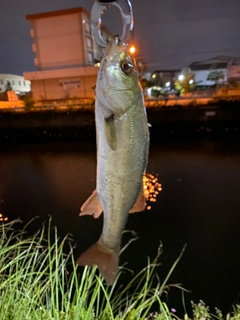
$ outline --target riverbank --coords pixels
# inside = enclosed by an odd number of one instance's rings
[[[0,141],[6,141],[43,140],[82,139],[95,138],[95,125],[94,110],[93,106],[82,107],[80,106],[69,106],[64,108],[37,108],[21,109],[17,108],[13,109],[4,109],[0,110]],[[171,107],[163,106],[147,106],[148,121],[151,126],[150,130],[153,139],[161,137],[174,135],[178,137],[186,135],[197,136],[207,135],[238,134],[240,131],[240,101],[219,101],[209,105],[187,106],[176,105]]]
[[[15,319],[19,320],[26,319],[37,320],[41,319],[58,320],[84,319],[91,320],[122,320],[126,319],[139,320],[166,320],[183,319],[174,308],[170,309],[164,301],[164,296],[171,286],[174,286],[181,290],[179,285],[169,285],[169,279],[181,258],[183,251],[176,260],[166,277],[161,283],[155,275],[155,270],[159,265],[159,258],[161,254],[161,248],[159,248],[157,257],[152,261],[148,261],[148,265],[137,274],[133,274],[132,281],[126,286],[121,286],[121,281],[125,273],[131,271],[121,267],[116,280],[112,287],[107,286],[103,278],[99,275],[96,267],[79,268],[75,263],[75,259],[71,245],[72,241],[67,236],[60,240],[56,227],[53,231],[50,220],[48,227],[43,227],[34,236],[26,236],[26,225],[22,231],[18,231],[20,220],[0,224],[0,268],[1,272],[0,299],[1,306],[0,311],[1,320]],[[213,313],[203,301],[191,302],[192,310],[186,310],[183,299],[184,320],[198,320],[207,319],[232,320],[239,319],[240,307],[235,305],[229,314],[225,315],[218,309]]]

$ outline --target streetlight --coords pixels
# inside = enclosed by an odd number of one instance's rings
[[[130,53],[133,54],[136,52],[136,49],[134,45],[132,45],[129,50]]]

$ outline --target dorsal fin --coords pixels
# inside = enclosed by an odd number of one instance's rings
[[[131,210],[128,212],[131,213],[140,212],[145,210],[146,206],[146,200],[144,194],[143,187],[142,187],[137,199]]]

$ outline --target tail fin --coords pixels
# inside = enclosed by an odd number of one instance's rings
[[[112,251],[108,251],[98,242],[97,242],[83,253],[77,260],[77,264],[81,266],[85,266],[86,265],[90,266],[97,265],[98,268],[101,274],[105,279],[108,284],[111,285],[114,283],[117,273],[118,269],[119,251],[119,250]]]

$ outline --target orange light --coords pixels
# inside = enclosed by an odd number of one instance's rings
[[[134,46],[131,46],[129,50],[130,53],[133,54],[134,54],[136,50]]]
[[[158,178],[154,176],[155,175],[149,173],[145,173],[143,176],[143,180],[144,194],[146,201],[151,202],[156,202],[157,198],[157,196],[162,189],[162,185],[158,182]],[[151,210],[151,205],[148,204],[147,209],[147,210]]]

